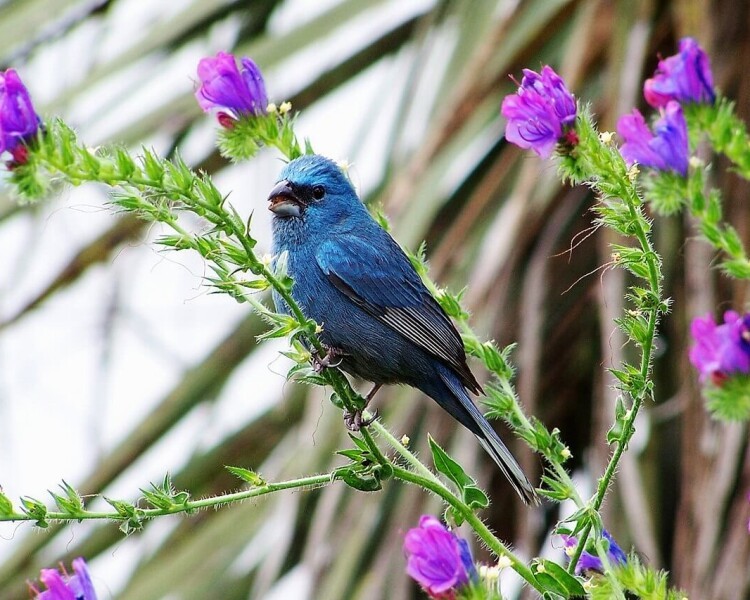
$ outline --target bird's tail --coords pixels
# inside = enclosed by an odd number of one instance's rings
[[[479,410],[455,375],[441,365],[438,369],[438,375],[443,384],[442,392],[423,389],[448,412],[475,435],[482,446],[497,464],[512,486],[525,503],[539,504],[539,498],[517,461]]]

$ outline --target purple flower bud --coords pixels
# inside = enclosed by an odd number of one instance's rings
[[[14,69],[9,69],[4,72],[0,72],[0,153],[7,151],[12,153],[16,162],[25,162],[25,150],[24,143],[36,134],[40,126],[41,121],[35,111],[28,91]]]
[[[623,565],[627,562],[627,556],[607,530],[602,530],[603,538],[608,542],[607,557],[612,566]],[[583,551],[576,566],[576,573],[591,571],[603,573],[604,569],[601,559],[597,555]],[[572,536],[564,535],[562,537],[566,548],[574,549],[578,543],[577,538]]]
[[[691,324],[691,334],[695,341],[695,345],[690,350],[689,357],[691,362],[700,373],[700,380],[705,381],[708,377],[716,384],[720,384],[726,377],[740,373],[745,374],[750,373],[750,313],[742,316],[733,311],[726,311],[724,315],[724,323],[718,326],[712,316],[696,317]]]
[[[688,164],[688,145],[687,124],[681,106],[676,101],[670,101],[662,111],[661,116],[654,124],[654,134],[648,127],[641,113],[635,108],[631,114],[621,116],[617,125],[618,134],[625,140],[620,151],[627,164],[631,165],[635,162],[662,171],[671,170],[683,176],[687,176]]]
[[[201,59],[197,69],[200,85],[194,94],[201,108],[206,112],[217,110],[230,113],[233,118],[248,115],[259,115],[265,113],[268,102],[264,81],[259,68],[251,59],[244,56],[241,60],[242,70],[238,69],[235,57],[230,53],[220,52],[215,56]]]
[[[543,158],[549,157],[556,145],[573,125],[576,117],[576,105],[575,98],[566,87],[564,82],[550,66],[544,66],[540,74],[528,69],[523,70],[524,76],[516,94],[506,96],[502,102],[501,113],[508,121],[505,134],[506,139],[524,149],[531,149]]]
[[[659,61],[658,66],[653,78],[646,80],[644,87],[644,95],[648,103],[656,109],[665,106],[669,101],[674,100],[685,103],[713,103],[716,97],[713,82],[713,78],[708,57],[704,51],[694,39],[688,37],[681,40],[679,44],[679,53]]]
[[[438,518],[428,515],[420,517],[419,527],[410,529],[405,536],[404,549],[407,556],[407,573],[433,598],[445,598],[454,597],[456,591],[467,584],[472,579],[476,577],[476,572],[466,540],[460,539],[439,522]]]
[[[38,600],[98,600],[84,559],[79,557],[72,561],[74,574],[70,576],[53,569],[42,569],[40,579],[48,590],[38,593]]]

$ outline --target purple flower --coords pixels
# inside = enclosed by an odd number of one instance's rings
[[[233,119],[248,115],[259,115],[264,113],[268,104],[268,99],[263,78],[259,68],[251,59],[244,56],[241,60],[242,70],[238,69],[234,55],[219,51],[216,57],[207,57],[200,60],[197,70],[200,84],[195,93],[198,102],[203,111],[209,112],[215,109],[228,112]],[[226,116],[223,121],[220,113],[220,122],[227,127]]]
[[[653,78],[646,80],[644,87],[644,95],[648,103],[656,109],[665,106],[669,101],[674,100],[685,103],[713,103],[716,97],[713,85],[713,78],[708,57],[704,51],[694,39],[689,37],[682,39],[679,43],[679,53],[659,61],[658,66]]]
[[[617,126],[618,134],[625,140],[620,151],[628,166],[636,162],[645,166],[664,171],[671,170],[683,176],[687,176],[688,164],[688,146],[687,125],[681,106],[676,101],[670,101],[662,111],[661,116],[654,124],[654,132],[652,133],[640,112],[635,108],[631,114],[620,117]]]
[[[523,70],[524,76],[516,94],[506,96],[502,102],[501,113],[508,121],[505,134],[506,139],[524,149],[531,149],[543,158],[549,157],[558,142],[563,138],[575,121],[576,115],[576,105],[575,98],[566,87],[564,82],[550,66],[544,66],[540,74],[528,69]]]
[[[690,350],[689,356],[691,363],[700,371],[700,380],[705,381],[708,377],[716,384],[720,384],[728,376],[738,373],[750,374],[750,313],[742,316],[733,311],[726,311],[724,315],[724,324],[718,325],[711,315],[694,318],[691,324],[691,333],[696,343]]]
[[[627,556],[619,546],[611,535],[607,530],[602,530],[603,538],[608,542],[607,557],[611,565],[615,566],[620,565],[624,565],[627,561]],[[583,551],[576,566],[576,573],[591,571],[602,573],[604,570],[602,562],[600,558],[594,554]],[[578,541],[576,537],[563,535],[565,548],[569,548],[574,549],[577,545]]]
[[[38,593],[37,599],[42,600],[98,600],[84,559],[79,557],[72,561],[74,575],[69,575],[65,572],[61,573],[53,569],[41,569],[40,580],[48,589]]]
[[[419,527],[410,529],[405,536],[404,549],[407,556],[407,573],[433,598],[455,598],[455,592],[477,576],[466,540],[458,538],[434,517],[429,515],[425,515],[420,518]]]
[[[12,153],[16,162],[25,162],[25,142],[36,134],[40,126],[41,121],[35,111],[28,91],[14,69],[9,69],[4,72],[0,72],[0,153],[7,151]]]

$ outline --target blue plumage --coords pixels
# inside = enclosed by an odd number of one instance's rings
[[[450,320],[428,291],[406,256],[392,237],[375,222],[357,196],[348,179],[334,162],[317,155],[306,155],[291,162],[282,170],[279,182],[269,196],[270,208],[275,214],[273,221],[274,254],[288,253],[288,274],[294,279],[292,295],[306,315],[322,325],[321,342],[339,353],[343,370],[376,384],[406,384],[417,388],[428,395],[475,435],[525,501],[536,500],[535,492],[516,461],[474,404],[467,392],[481,393],[481,388],[468,367],[461,338]],[[278,310],[287,312],[287,308],[279,297],[274,297]]]

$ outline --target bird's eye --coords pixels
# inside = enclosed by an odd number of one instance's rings
[[[312,194],[313,198],[317,200],[321,200],[325,195],[325,189],[322,185],[317,185],[312,188]]]

